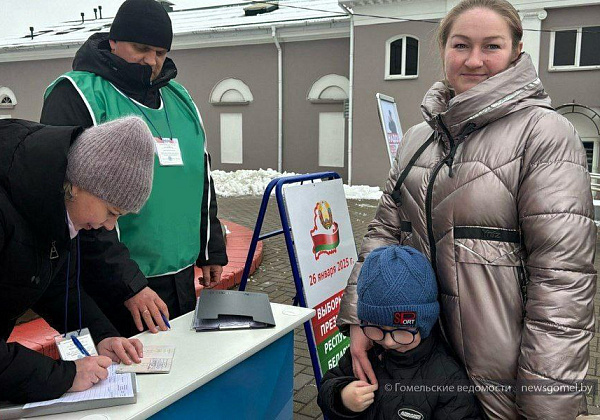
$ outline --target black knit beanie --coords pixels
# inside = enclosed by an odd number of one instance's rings
[[[171,20],[163,6],[154,0],[126,0],[120,7],[115,17],[110,30],[109,39],[117,41],[126,41],[164,48],[170,51],[173,37]]]

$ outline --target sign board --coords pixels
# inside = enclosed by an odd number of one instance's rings
[[[349,346],[349,339],[338,331],[336,323],[342,296],[352,269],[357,259],[357,254],[347,204],[341,179],[287,187],[284,191],[285,203],[294,241],[294,247],[302,280],[304,298],[307,307],[315,309],[316,315],[311,321],[312,332],[322,374],[334,367]]]
[[[376,95],[378,106],[378,110],[390,161],[392,166],[398,149],[398,148],[403,136],[397,109],[394,98],[378,93]]]

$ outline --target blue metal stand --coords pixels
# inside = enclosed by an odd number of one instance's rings
[[[319,179],[331,180],[341,178],[339,174],[335,172],[322,172],[310,174],[284,177],[274,179],[270,182],[265,190],[256,223],[246,262],[239,287],[240,292],[245,290],[253,258],[258,241],[276,236],[283,233],[285,238],[287,250],[296,288],[296,294],[293,304],[303,307],[307,307],[304,297],[303,286],[297,263],[296,253],[294,249],[290,226],[285,208],[283,195],[282,191],[285,184],[298,183],[302,183]],[[282,229],[260,235],[270,196],[274,187],[275,189],[277,203],[282,226]],[[319,388],[321,380],[321,375],[316,347],[311,330],[310,321],[304,322],[304,327],[316,381]]]

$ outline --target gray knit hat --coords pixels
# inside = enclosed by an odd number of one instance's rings
[[[85,130],[75,141],[69,151],[66,179],[73,184],[100,198],[124,211],[138,213],[149,197],[152,187],[154,160],[154,139],[145,122],[141,118],[131,116],[114,120]]]

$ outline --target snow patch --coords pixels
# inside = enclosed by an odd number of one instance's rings
[[[381,197],[382,193],[379,187],[375,187],[363,185],[358,185],[352,186],[344,185],[344,189],[345,193],[347,199],[357,199],[361,200],[364,199],[377,200]]]
[[[279,173],[277,170],[270,169],[248,170],[240,170],[229,172],[218,170],[211,171],[214,182],[217,195],[224,197],[232,197],[248,195],[261,196],[271,180],[277,177],[298,175],[297,173],[289,172]],[[364,185],[352,186],[344,185],[345,194],[347,199],[359,199],[378,200],[382,193],[379,187],[373,187]]]
[[[239,170],[231,172],[227,172],[219,170],[210,171],[214,181],[217,195],[225,197],[231,197],[249,195],[262,195],[267,186],[272,179],[283,176],[292,176],[298,174],[291,172],[285,172],[282,174],[270,168],[266,170],[262,169],[256,170]]]

